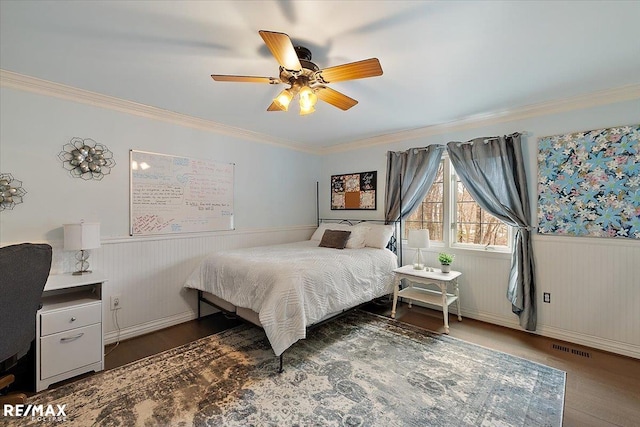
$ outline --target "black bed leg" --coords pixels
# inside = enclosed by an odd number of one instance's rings
[[[282,353],[279,357],[279,368],[278,373],[282,373],[284,372],[283,367],[283,355]]]
[[[200,319],[201,315],[201,299],[203,294],[201,290],[198,290],[198,303],[197,301],[198,307],[198,319]]]

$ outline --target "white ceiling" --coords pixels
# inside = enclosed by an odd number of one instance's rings
[[[0,68],[6,70],[180,113],[288,141],[292,146],[325,148],[371,137],[448,122],[475,116],[640,83],[640,1],[284,1],[1,1],[0,6]],[[332,88],[360,101],[346,113],[320,101],[315,114],[300,117],[295,109],[285,112],[265,111],[282,86],[211,81],[210,74],[234,74],[278,77],[278,65],[257,34],[260,29],[283,32],[312,51],[314,62],[322,68],[372,57],[380,58],[384,76],[332,84]]]

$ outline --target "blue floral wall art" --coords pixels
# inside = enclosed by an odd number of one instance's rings
[[[640,239],[640,125],[633,125],[539,138],[538,143],[538,230],[540,234]]]

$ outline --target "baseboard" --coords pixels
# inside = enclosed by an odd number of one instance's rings
[[[540,325],[536,331],[531,333],[593,348],[638,359],[640,359],[640,346],[588,335],[549,326]],[[191,311],[188,311],[177,315],[130,327],[121,330],[119,340],[123,340],[132,338],[182,323],[195,319],[197,315]],[[510,319],[488,313],[474,312],[462,310],[462,318],[469,318],[517,330],[522,330],[515,316]],[[116,330],[105,334],[105,345],[115,343],[119,337]],[[436,308],[414,301],[413,304],[433,309]],[[457,315],[455,308],[451,306],[449,312]]]
[[[636,345],[585,334],[568,331],[553,327],[543,325],[538,327],[537,333],[540,335],[574,343],[597,349],[638,359],[640,359],[640,345]]]
[[[640,346],[581,333],[562,329],[546,325],[538,325],[537,330],[531,333],[546,337],[560,340],[629,357],[640,359]],[[510,319],[486,313],[470,312],[462,309],[462,316],[485,322],[518,330],[524,331],[520,326],[515,315]]]
[[[197,314],[192,311],[187,311],[182,313],[172,316],[122,329],[119,335],[119,340],[123,340],[132,338],[183,323],[197,318]],[[118,335],[117,331],[112,331],[105,334],[104,341],[106,345],[114,343],[118,340]]]
[[[571,331],[566,330],[546,325],[538,325],[537,330],[531,333],[546,337],[560,340],[629,357],[640,359],[640,345],[636,345]],[[518,320],[517,316],[513,315],[511,318],[507,318],[489,313],[477,312],[472,312],[465,309],[461,310],[463,318],[469,318],[525,332],[520,326]],[[440,307],[430,306],[419,302],[413,301],[413,305],[417,305],[436,310],[441,311]],[[451,305],[449,309],[449,314],[457,314],[455,306]]]

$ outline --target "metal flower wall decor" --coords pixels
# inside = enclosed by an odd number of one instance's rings
[[[71,141],[63,146],[63,151],[60,152],[58,156],[63,163],[63,167],[68,170],[71,176],[81,178],[87,180],[93,179],[100,180],[106,175],[110,173],[111,169],[115,166],[115,161],[113,158],[113,153],[105,146],[91,139],[85,139],[74,137]]]
[[[23,202],[22,198],[27,193],[22,186],[22,182],[16,179],[10,174],[0,173],[0,211],[7,209],[11,210],[18,204]]]

